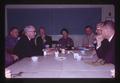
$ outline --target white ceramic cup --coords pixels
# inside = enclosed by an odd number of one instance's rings
[[[65,54],[65,49],[61,49],[62,54]]]
[[[67,54],[70,54],[70,51],[67,51]]]
[[[33,62],[37,62],[38,61],[38,57],[36,56],[32,56],[31,58]]]
[[[45,49],[43,52],[44,57],[45,56],[47,55],[47,51]]]
[[[57,50],[55,53],[55,57],[58,57],[59,53]]]
[[[77,53],[72,54],[74,55],[74,59],[78,59],[76,58],[80,55]]]
[[[77,56],[77,61],[80,61],[82,58],[82,56]]]

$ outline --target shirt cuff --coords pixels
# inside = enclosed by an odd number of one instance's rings
[[[101,45],[102,44],[98,44],[96,48],[97,49],[99,49]]]

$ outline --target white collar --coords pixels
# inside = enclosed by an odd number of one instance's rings
[[[30,42],[31,39],[28,35],[27,37]]]
[[[112,39],[114,35],[114,34],[108,39],[109,43]]]

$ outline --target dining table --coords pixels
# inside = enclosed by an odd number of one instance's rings
[[[38,58],[38,60],[33,62],[32,57],[26,57],[20,60],[19,60],[13,64],[7,67],[6,69],[9,69],[11,72],[11,78],[113,78],[111,74],[111,70],[116,68],[115,67],[113,64],[108,64],[100,65],[96,66],[91,64],[87,64],[86,61],[93,61],[97,59],[96,51],[94,50],[85,50],[85,52],[83,52],[80,50],[63,50],[66,52],[61,52],[54,50],[56,49],[50,49],[52,50],[47,50],[45,55],[43,56],[34,56]],[[76,54],[81,57],[79,59],[75,58],[75,54]],[[56,52],[58,52],[58,56],[56,56]]]

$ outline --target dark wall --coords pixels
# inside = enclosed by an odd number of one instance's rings
[[[30,24],[34,25],[36,27],[37,31],[40,26],[45,26],[46,29],[48,34],[52,35],[56,35],[59,34],[61,29],[63,28],[67,28],[71,34],[83,34],[83,28],[87,25],[91,25],[95,30],[95,27],[96,23],[100,21],[101,19],[101,8],[48,8],[44,9],[41,8],[37,9],[7,9],[7,18],[8,28],[12,27],[13,26],[17,26],[21,28],[25,28],[23,27],[26,26]]]

